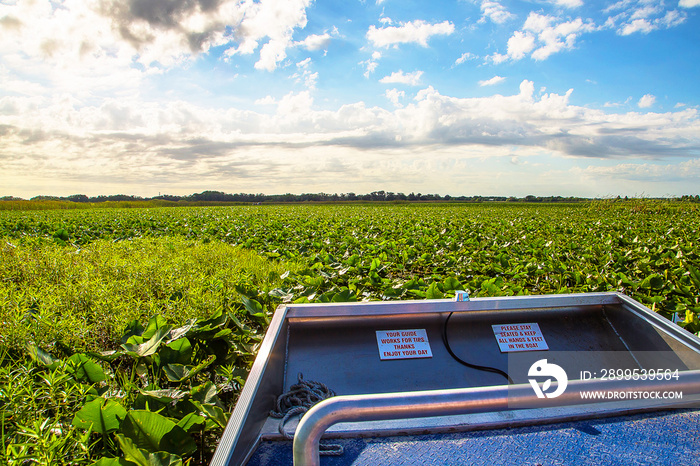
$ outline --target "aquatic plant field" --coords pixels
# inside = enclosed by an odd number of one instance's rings
[[[137,208],[0,210],[0,416],[0,463],[142,465],[208,464],[275,307],[284,302],[327,302],[398,299],[430,299],[452,297],[455,290],[467,290],[474,296],[622,291],[694,333],[700,332],[700,213],[697,204],[667,201],[608,201],[569,204],[479,203],[320,204]]]

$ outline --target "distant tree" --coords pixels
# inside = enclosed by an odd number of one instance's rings
[[[79,202],[84,203],[89,202],[89,197],[83,194],[74,194],[76,195],[72,195],[65,198],[63,199],[73,202]]]

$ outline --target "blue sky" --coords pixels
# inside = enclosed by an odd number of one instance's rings
[[[186,194],[208,190],[261,193],[346,192],[365,193],[377,190],[464,195],[678,196],[700,192],[700,0],[646,1],[535,0],[531,1],[461,0],[457,1],[163,0],[2,0],[0,12],[0,196],[131,194],[139,195]]]

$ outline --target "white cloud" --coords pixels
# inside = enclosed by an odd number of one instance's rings
[[[410,73],[405,73],[401,70],[394,72],[390,76],[386,76],[379,81],[382,83],[396,83],[409,85],[414,86],[418,85],[420,83],[420,79],[424,71],[417,71]]]
[[[309,68],[312,63],[311,58],[307,58],[297,63],[296,62],[296,67],[300,70],[301,74],[297,73],[294,74],[290,77],[298,83],[302,81],[307,88],[311,90],[315,89],[317,81],[319,76],[318,72],[311,72]]]
[[[619,35],[625,36],[637,33],[647,34],[658,29],[675,27],[685,22],[687,18],[687,13],[679,10],[665,10],[663,2],[659,3],[650,2],[647,0],[623,0],[604,10],[605,14],[615,11],[619,11],[619,13],[609,17],[605,23],[605,27],[615,29]]]
[[[524,99],[530,101],[532,100],[534,92],[534,82],[527,80],[523,80],[520,85],[519,88],[520,93],[519,96]],[[544,88],[542,88],[541,92],[544,93]],[[568,98],[568,93],[567,96]]]
[[[652,107],[655,103],[656,99],[655,95],[647,94],[640,98],[638,102],[638,107],[641,108],[647,108]]]
[[[312,90],[316,88],[316,84],[318,80],[319,76],[319,72],[305,72],[304,75],[304,81],[305,85],[307,88]]]
[[[448,21],[432,24],[419,19],[408,23],[401,23],[401,26],[394,26],[379,28],[371,25],[366,35],[375,47],[387,47],[404,43],[415,43],[424,47],[428,47],[428,41],[432,36],[439,35],[451,35],[454,31],[454,25]]]
[[[33,70],[53,82],[69,83],[77,91],[88,88],[85,80],[122,83],[126,80],[137,82],[142,74],[152,74],[191,62],[197,54],[209,52],[212,47],[228,47],[226,54],[229,58],[237,54],[252,54],[262,43],[257,69],[274,70],[286,56],[286,49],[293,45],[291,39],[293,31],[306,25],[306,10],[311,0],[270,0],[258,3],[233,0],[214,0],[203,2],[183,0],[156,0],[127,2],[116,0],[51,2],[47,0],[33,0],[0,5],[0,52],[4,58],[12,58],[15,70]],[[313,48],[324,42],[325,36],[311,37],[303,45]],[[40,69],[51,66],[51,73]]]
[[[610,166],[589,166],[579,171],[590,177],[603,177],[615,180],[627,180],[649,182],[663,182],[689,180],[694,182],[700,178],[700,159],[695,159],[673,164],[629,163],[623,163]]]
[[[666,13],[664,17],[659,19],[659,24],[664,27],[669,28],[679,25],[685,22],[686,18],[686,15],[676,10],[671,10]]]
[[[303,91],[295,95],[292,91],[283,97],[278,103],[277,114],[284,116],[295,115],[297,116],[309,113],[313,104],[313,99],[308,91]]]
[[[370,74],[374,72],[378,65],[378,61],[382,56],[379,51],[374,51],[370,59],[358,63],[365,66],[365,73],[363,74],[365,78],[369,78]]]
[[[509,56],[506,54],[504,54],[495,53],[485,58],[492,61],[495,64],[499,64],[504,62],[508,60]]]
[[[275,70],[280,62],[286,58],[286,50],[290,45],[290,40],[286,39],[272,39],[262,47],[260,51],[260,58],[254,65],[255,69],[270,71],[270,72]]]
[[[535,48],[535,38],[531,33],[527,32],[516,31],[508,41],[507,52],[507,56],[514,60],[519,60],[523,58]]]
[[[488,17],[493,23],[502,24],[514,17],[504,6],[497,2],[492,0],[482,0],[481,5],[482,16],[478,23],[485,23]]]
[[[310,51],[315,51],[323,49],[327,47],[330,43],[331,39],[331,34],[326,33],[319,35],[310,35],[303,41],[295,43],[295,45],[298,45]]]
[[[477,56],[469,52],[464,52],[460,57],[456,59],[454,64],[457,65],[461,64],[469,60],[472,60],[478,58]]]
[[[700,0],[680,0],[679,2],[679,6],[685,8],[691,8],[700,6]]]
[[[583,5],[583,1],[581,0],[553,0],[554,4],[568,8],[575,8],[579,7]]]
[[[647,18],[655,15],[664,10],[660,5],[648,5],[648,4],[640,7],[633,11],[630,17],[632,20],[640,18]]]
[[[238,47],[231,47],[225,52],[229,57],[238,54],[252,54],[263,39],[268,38],[268,42],[264,44],[260,50],[260,58],[255,64],[255,69],[274,71],[280,62],[286,58],[286,49],[293,45],[292,36],[295,29],[305,27],[307,22],[306,9],[310,5],[310,0],[279,0],[257,3],[241,3],[239,8],[244,8],[244,15],[238,26],[234,31],[233,36],[238,43]]]
[[[390,89],[385,91],[385,95],[387,99],[391,101],[396,107],[404,107],[400,102],[401,99],[405,98],[405,91],[400,91],[394,88],[395,89]]]
[[[492,78],[487,80],[483,80],[478,82],[479,86],[490,86],[498,84],[504,81],[506,78],[499,76],[495,76]]]
[[[255,100],[255,104],[260,105],[273,105],[277,103],[275,99],[272,96],[268,95],[266,97],[259,99]]]
[[[370,60],[365,61],[359,63],[364,64],[366,67],[365,72],[362,74],[366,77],[364,78],[369,78],[370,74],[372,74],[376,69],[378,65],[378,63],[374,61]]]
[[[90,89],[106,89],[124,88],[124,84],[128,83],[135,87],[142,81],[143,73],[131,67],[135,58],[143,62],[144,57],[136,57],[136,51],[130,43],[126,42],[113,30],[110,19],[91,9],[86,2],[69,2],[55,7],[48,1],[23,1],[8,5],[0,3],[0,54],[9,79],[3,79],[3,89],[8,84],[12,86],[13,76],[19,77],[18,81],[30,81],[33,92],[74,93],[78,95],[86,93]],[[175,63],[180,59],[180,53],[176,52],[171,56],[162,58],[161,64]]]
[[[523,30],[528,30],[536,33],[540,33],[550,28],[551,23],[557,20],[557,18],[552,16],[546,15],[542,15],[534,12],[530,12],[523,26]]]
[[[406,182],[444,175],[446,169],[460,174],[481,161],[503,157],[508,166],[514,156],[523,161],[545,153],[559,161],[620,159],[621,164],[640,159],[673,160],[700,152],[700,121],[698,109],[688,108],[666,113],[643,112],[611,113],[570,104],[571,89],[564,94],[550,93],[535,96],[535,83],[525,80],[516,95],[494,95],[476,98],[460,98],[443,95],[431,87],[420,90],[410,103],[400,91],[387,91],[386,98],[399,104],[391,111],[357,102],[332,109],[318,110],[309,91],[290,93],[279,99],[268,97],[258,100],[259,105],[277,104],[275,114],[219,106],[211,107],[179,101],[145,101],[135,98],[108,99],[97,105],[83,104],[70,95],[0,97],[0,145],[3,149],[3,169],[0,173],[0,184],[8,194],[41,193],[48,186],[74,193],[77,185],[91,188],[93,194],[104,194],[107,189],[134,191],[135,186],[179,187],[194,192],[210,186],[230,186],[227,190],[259,192],[261,186],[282,186],[291,192],[326,189],[312,180],[329,181],[331,192],[345,190],[362,191],[357,182],[385,183],[387,178],[376,173],[390,173]],[[346,162],[348,170],[331,173],[324,168],[327,155]],[[523,171],[507,182],[520,183]],[[377,159],[388,165],[378,171]],[[464,164],[448,162],[458,156]],[[689,176],[698,172],[688,164]],[[474,172],[475,180],[488,172]],[[423,155],[428,147],[432,157]]]
[[[646,19],[636,19],[631,22],[626,24],[618,30],[620,35],[628,35],[632,34],[636,32],[641,32],[647,34],[657,28],[653,25]]]
[[[570,21],[562,21],[557,17],[531,12],[525,22],[521,31],[515,31],[508,41],[506,54],[495,53],[487,57],[496,64],[509,60],[519,60],[530,54],[534,60],[544,60],[553,54],[561,51],[573,49],[579,36],[584,33],[591,32],[597,29],[594,24],[588,20],[584,22],[580,17]]]

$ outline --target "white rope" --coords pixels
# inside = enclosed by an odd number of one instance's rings
[[[325,399],[335,396],[335,393],[324,384],[319,382],[303,380],[303,373],[298,373],[298,383],[292,385],[289,391],[281,395],[277,398],[275,410],[270,411],[270,416],[281,419],[279,426],[279,431],[283,436],[289,440],[293,440],[293,434],[285,431],[284,427],[287,421],[293,416],[305,413],[315,404]],[[343,455],[343,445],[336,444],[319,444],[319,450],[321,455]]]

